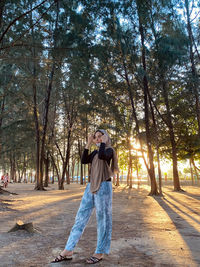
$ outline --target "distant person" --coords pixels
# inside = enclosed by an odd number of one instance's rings
[[[4,173],[1,177],[1,183],[4,183]]]
[[[3,177],[3,183],[4,181],[3,187],[6,188],[8,187],[9,179],[8,173],[6,173]]]
[[[112,185],[111,176],[113,176],[115,172],[118,172],[118,165],[116,153],[111,146],[111,141],[109,136],[105,130],[100,129],[88,137],[88,143],[85,148],[82,157],[82,163],[85,164],[91,163],[90,181],[87,185],[78,210],[74,223],[64,250],[55,258],[53,262],[58,262],[72,259],[73,251],[81,236],[88,222],[94,208],[96,209],[97,227],[97,246],[94,254],[85,261],[89,264],[94,264],[102,260],[104,254],[109,254],[111,241],[112,227]],[[98,148],[88,155],[89,149],[92,143],[95,143]]]

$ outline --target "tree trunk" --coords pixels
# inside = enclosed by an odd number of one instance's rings
[[[156,107],[156,109],[159,113],[159,114],[169,129],[170,140],[172,148],[173,171],[173,175],[174,189],[176,191],[180,191],[182,190],[180,186],[178,171],[177,160],[177,152],[175,139],[172,121],[170,109],[169,105],[168,96],[165,79],[164,75],[162,72],[163,66],[162,68],[162,64],[159,60],[159,67],[161,74],[160,76],[162,84],[163,94],[166,107],[167,111],[167,121],[165,121],[163,117],[160,113]],[[152,18],[151,24],[152,30],[155,40],[155,45],[157,42],[157,36],[154,24],[154,22],[152,10],[152,3],[150,4],[151,20]],[[161,184],[162,180],[160,166],[160,162],[158,162],[159,185],[159,190],[161,193]],[[157,156],[159,159],[159,147],[157,147]],[[156,45],[157,50],[159,50],[158,46]],[[153,104],[152,98],[149,100],[151,100]],[[164,177],[167,178],[167,176]]]
[[[137,137],[139,140],[142,155],[144,162],[145,165],[149,175],[151,178],[151,190],[149,194],[152,195],[158,195],[157,186],[155,177],[155,173],[153,161],[153,152],[151,146],[151,141],[149,144],[150,139],[149,126],[148,107],[148,91],[147,93],[148,88],[148,84],[146,84],[147,81],[146,74],[144,75],[143,82],[144,99],[145,103],[144,105],[145,107],[145,116],[146,134],[147,140],[148,154],[150,161],[150,166],[148,166],[148,165],[145,158],[143,148],[143,144],[142,140],[140,136],[139,121],[138,122],[135,106],[133,99],[133,95],[131,87],[129,80],[127,69],[122,49],[120,47],[122,55],[123,61],[123,65],[125,73],[125,79],[127,84],[127,88],[129,93],[129,97],[131,102],[132,110],[132,116],[135,121],[136,125],[135,127],[137,135]],[[142,47],[142,53],[143,67],[145,73],[146,71],[145,52],[144,45],[144,41],[143,28],[139,19],[140,24],[140,28]],[[140,16],[139,13],[138,11],[138,16]]]
[[[46,93],[45,102],[45,110],[43,120],[43,130],[41,142],[40,162],[39,182],[39,183],[35,189],[39,190],[43,190],[43,172],[45,156],[45,145],[47,129],[48,121],[48,116],[50,101],[50,99],[52,88],[53,79],[55,67],[55,63],[53,62],[50,78],[48,86]]]
[[[26,156],[24,152],[24,161],[23,172],[24,178],[24,182],[27,183],[26,170],[26,166],[27,168],[26,163]]]
[[[84,179],[83,183],[86,184],[86,165],[84,163],[83,168],[83,181]]]
[[[132,171],[133,171],[131,166],[131,170],[130,179],[129,188],[132,189],[133,175]]]
[[[72,163],[71,174],[72,178],[72,182],[74,182],[74,174],[75,164],[75,160],[73,158]]]
[[[82,149],[82,143],[79,139],[78,141],[78,148],[80,160],[80,184],[83,185],[83,164],[81,163]]]
[[[49,79],[48,86],[46,91],[45,104],[44,108],[43,125],[43,129],[41,142],[40,161],[40,162],[39,182],[35,189],[40,190],[44,190],[43,183],[43,169],[44,165],[45,145],[46,137],[48,122],[48,115],[49,111],[50,99],[53,83],[53,81],[55,70],[55,59],[53,54],[53,61]],[[57,46],[58,28],[58,27],[59,5],[57,0],[56,18],[55,23],[55,28],[53,38],[54,36],[54,48],[58,47]]]
[[[190,171],[191,175],[192,185],[194,185],[194,178],[193,171],[191,157],[190,159]]]
[[[119,173],[117,173],[116,178],[116,186],[119,186],[120,185],[119,178]],[[116,154],[118,158],[118,152],[116,148]],[[114,176],[115,176],[115,175],[114,174]]]
[[[185,4],[187,20],[187,28],[189,40],[190,58],[191,65],[192,79],[192,89],[194,93],[195,99],[195,104],[196,112],[198,127],[198,134],[200,138],[200,105],[199,96],[199,92],[198,88],[199,88],[198,76],[195,64],[193,48],[193,41],[194,39],[192,30],[190,17],[189,6],[188,0],[185,0]]]
[[[162,176],[160,164],[160,157],[159,152],[159,148],[158,146],[156,150],[157,156],[158,169],[159,183],[159,194],[162,195]]]
[[[54,181],[55,169],[54,165],[52,164],[53,165],[52,168],[53,169],[52,174],[52,184],[54,184]]]
[[[129,188],[132,188],[132,157],[131,148],[130,137],[128,137],[128,142],[129,156],[129,163],[128,170],[129,180],[129,184],[126,185],[129,185]]]
[[[69,184],[70,184],[70,177],[69,166],[69,162],[67,167],[66,174],[66,183]]]
[[[128,166],[127,180],[127,186],[129,186],[130,180],[130,163]]]
[[[54,159],[54,156],[50,153],[51,160],[53,164],[54,168],[53,170],[56,170],[56,172],[58,180],[58,189],[60,189],[60,181],[61,181],[58,167],[57,166]],[[54,180],[54,175],[53,177],[53,182]]]
[[[10,154],[10,179],[14,181],[15,163],[14,154]]]
[[[129,154],[129,158],[130,172],[130,176],[129,187],[131,190],[132,186],[132,182],[133,176],[132,171],[133,173],[132,162],[132,157],[130,149],[129,152],[130,150]]]
[[[116,178],[116,184],[114,185],[119,186],[120,185],[119,182],[119,173],[117,173]]]
[[[177,150],[176,145],[174,132],[172,120],[171,113],[169,105],[168,95],[166,86],[164,78],[162,74],[161,77],[163,85],[162,87],[163,91],[163,95],[166,108],[167,113],[167,117],[169,132],[170,140],[172,148],[172,152],[173,170],[173,176],[174,190],[177,191],[182,191],[180,184],[178,171]]]
[[[153,135],[155,139],[156,147],[156,151],[158,167],[159,184],[159,194],[162,195],[162,177],[160,165],[160,158],[159,151],[159,147],[158,132],[157,125],[155,117],[154,110],[152,103],[152,99],[150,97],[149,100],[151,111],[153,122],[153,127],[154,125],[153,129],[154,133]],[[149,94],[149,91],[148,92]]]
[[[0,109],[1,107],[0,122],[0,153],[1,151],[1,142],[2,144],[1,140],[2,128],[3,119],[3,115],[5,107],[5,95],[3,90],[3,94],[1,102],[1,105]]]
[[[88,163],[88,169],[87,167],[88,171],[88,182],[90,182],[90,165]]]
[[[84,164],[80,163],[80,172],[81,170],[80,177],[80,184],[83,185],[83,165]]]
[[[151,141],[150,125],[149,116],[148,96],[149,89],[148,86],[148,82],[146,74],[146,55],[144,41],[144,29],[142,24],[141,15],[138,8],[139,24],[139,29],[141,41],[142,51],[142,64],[144,73],[143,80],[143,86],[144,102],[145,122],[146,136],[146,140],[148,152],[149,164],[148,172],[151,182],[151,190],[149,194],[150,195],[158,195],[156,179],[155,178],[155,172],[153,158],[153,153]]]
[[[49,179],[49,154],[47,151],[47,155],[45,161],[45,176],[44,187],[48,187]]]
[[[41,184],[40,179],[39,170],[40,172],[40,130],[38,114],[37,99],[37,95],[36,78],[37,78],[36,71],[36,56],[35,47],[33,46],[32,51],[33,59],[33,76],[32,83],[33,101],[33,113],[35,125],[35,130],[36,148],[36,183],[35,188],[39,188],[40,184]],[[32,40],[33,44],[34,46],[35,41],[34,33],[32,27]],[[32,16],[31,18],[31,26],[32,24]]]
[[[71,126],[68,131],[67,140],[67,147],[65,159],[63,166],[62,177],[61,175],[61,180],[59,188],[61,190],[65,189],[64,188],[64,181],[67,167],[69,164],[70,155],[71,143]]]
[[[194,160],[193,156],[192,158],[191,156],[191,161],[194,167],[195,174],[197,178],[197,183],[199,183],[199,176],[198,172],[199,170],[196,166]]]
[[[139,189],[141,182],[139,176],[138,163],[138,158],[137,149],[136,152],[136,169],[137,177],[137,181],[138,189]]]
[[[1,0],[0,3],[0,27],[1,29],[3,18],[3,13],[6,1],[7,0]]]
[[[4,94],[2,98],[3,98],[1,103],[1,107],[0,122],[0,153],[1,151],[1,136],[2,128],[3,114],[5,106],[5,95]],[[0,1],[0,6],[2,9],[1,11],[3,12],[3,8],[5,3],[3,5],[3,1],[2,4]],[[0,193],[3,191],[0,186]],[[1,17],[0,19],[2,19]],[[2,17],[2,14],[1,15]]]
[[[77,161],[77,184],[78,182],[79,170],[79,161]]]

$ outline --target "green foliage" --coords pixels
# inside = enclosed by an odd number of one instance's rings
[[[36,99],[40,134],[42,130],[46,91],[54,61],[55,71],[53,79],[53,87],[49,107],[49,118],[45,143],[45,152],[49,151],[61,162],[62,160],[58,150],[59,145],[64,156],[66,149],[66,139],[70,129],[72,133],[70,143],[72,152],[71,157],[77,157],[78,143],[85,144],[88,133],[99,127],[108,129],[113,139],[113,145],[119,152],[119,163],[121,168],[128,170],[128,153],[129,145],[126,137],[138,138],[136,131],[136,123],[132,111],[130,92],[134,103],[140,131],[140,138],[146,150],[146,139],[142,82],[145,74],[148,81],[157,129],[156,133],[149,102],[150,131],[153,151],[158,147],[163,157],[172,158],[171,147],[165,102],[163,95],[163,84],[165,84],[168,98],[178,155],[179,159],[189,159],[192,155],[197,161],[199,157],[198,125],[196,120],[195,99],[193,93],[194,78],[191,73],[189,44],[186,23],[179,14],[185,9],[184,1],[125,1],[46,1],[43,5],[14,22],[5,35],[0,45],[0,80],[1,134],[0,138],[1,148],[1,168],[9,167],[10,160],[16,158],[20,169],[24,169],[24,156],[28,168],[35,169],[35,147],[36,143],[33,107],[33,86],[35,82],[37,93]],[[15,19],[34,7],[37,3],[30,1],[5,1],[1,19],[0,36]],[[139,21],[143,24],[146,62],[146,73],[142,67],[141,44],[139,28]],[[198,46],[194,47],[199,41],[199,24],[192,23],[194,38],[193,48],[195,57],[195,65],[198,60]],[[137,159],[133,156],[132,160],[134,169],[139,163]],[[59,14],[57,23],[56,18],[57,7]]]

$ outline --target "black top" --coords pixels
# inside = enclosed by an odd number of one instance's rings
[[[88,151],[89,151],[88,149],[84,149],[84,151],[81,159],[81,163],[84,164],[92,163],[92,161],[95,155],[98,153],[98,158],[102,160],[106,160],[109,166],[110,164],[110,162],[113,156],[113,149],[111,148],[105,149],[105,143],[101,143],[99,150],[98,152],[98,150],[94,150],[93,152],[88,155]]]

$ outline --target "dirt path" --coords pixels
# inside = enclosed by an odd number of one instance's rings
[[[147,196],[149,189],[146,185],[139,189],[134,188],[131,190],[123,186],[114,189],[113,200],[113,230],[111,252],[105,259],[95,266],[130,266],[145,267],[162,266],[184,266],[193,267],[200,266],[200,187],[185,187],[186,193],[177,193],[173,192],[171,187],[164,187],[164,198],[156,197],[154,198]],[[24,267],[45,266],[86,266],[85,259],[94,251],[96,243],[96,223],[95,214],[94,212],[86,228],[84,233],[75,250],[73,262],[58,264],[48,264],[63,248],[74,221],[75,216],[85,187],[75,184],[69,185],[65,191],[58,191],[56,185],[50,186],[47,191],[43,192],[33,190],[33,185],[27,184],[10,184],[8,190],[18,193],[18,195],[0,195],[0,199],[4,201],[0,203],[0,266],[20,266]],[[17,232],[7,233],[14,225],[18,219],[28,222],[32,221],[39,233],[30,234],[22,230]]]

